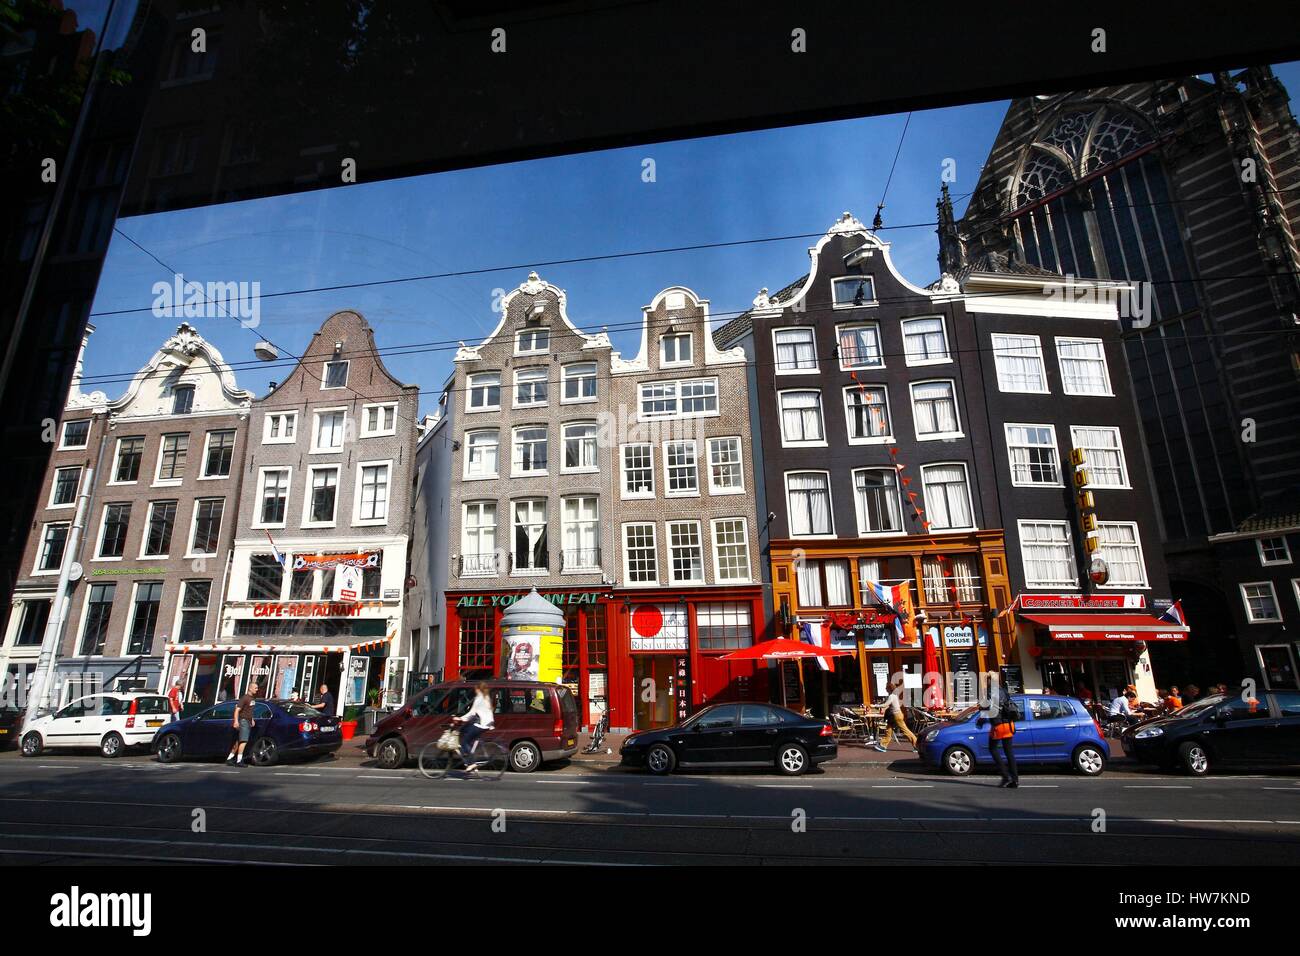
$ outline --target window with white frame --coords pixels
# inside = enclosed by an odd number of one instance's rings
[[[198,499],[195,502],[188,555],[210,556],[217,554],[219,545],[221,525],[224,512],[224,499],[218,498]]]
[[[598,470],[597,451],[597,426],[594,422],[567,423],[562,427],[563,450],[564,454],[562,472],[590,472]]]
[[[1282,618],[1272,581],[1244,583],[1239,585],[1242,598],[1248,621],[1252,623],[1272,623],[1281,622]]]
[[[1059,457],[1053,425],[1006,424],[1005,429],[1013,486],[1060,486],[1062,482]]]
[[[328,410],[315,413],[315,426],[313,436],[312,452],[329,452],[341,450],[344,442],[346,414],[345,410]]]
[[[853,602],[849,561],[840,559],[807,560],[800,563],[796,569],[796,583],[799,606],[806,608],[850,606]]]
[[[791,328],[774,330],[775,369],[778,374],[816,372],[818,367],[814,340],[814,332],[812,328]]]
[[[828,474],[824,472],[791,472],[786,475],[786,483],[791,537],[830,535],[834,533],[831,511],[831,503]]]
[[[902,524],[897,471],[892,468],[857,469],[853,473],[858,530],[859,535],[886,533],[900,533],[903,529]]]
[[[903,335],[905,359],[908,366],[950,361],[950,356],[943,319],[938,316],[905,320],[900,323]]]
[[[1125,458],[1119,430],[1113,427],[1101,426],[1072,426],[1070,428],[1072,446],[1083,451],[1085,458],[1085,468],[1088,473],[1090,488],[1127,488],[1129,484]]]
[[[499,570],[497,564],[497,504],[490,501],[467,502],[463,507],[461,570],[461,575],[494,574]]]
[[[548,399],[548,369],[544,367],[531,367],[517,370],[514,375],[515,385],[515,407],[523,407],[542,406],[546,404]]]
[[[499,475],[499,432],[495,429],[484,429],[465,433],[465,453],[463,469],[463,477],[468,480],[495,478]]]
[[[331,524],[335,522],[339,471],[337,466],[311,467],[309,475],[309,491],[307,505],[308,511],[305,524]]]
[[[51,484],[51,492],[48,507],[53,508],[73,507],[76,503],[82,471],[79,467],[58,468]]]
[[[513,558],[513,571],[545,571],[549,565],[549,555],[545,499],[525,499],[513,502],[513,527],[514,535]]]
[[[704,582],[703,559],[703,549],[700,523],[696,521],[669,521],[667,525],[670,578],[673,583],[700,583]]]
[[[662,336],[660,342],[661,353],[660,358],[660,366],[689,365],[693,360],[693,335],[689,332],[671,332]]]
[[[387,521],[390,475],[390,464],[386,462],[362,463],[358,467],[358,483],[357,512],[355,520],[360,523],[378,523]]]
[[[36,571],[46,573],[59,571],[63,560],[70,523],[66,522],[47,523],[43,527],[36,562]]]
[[[951,577],[952,582],[956,587],[957,600],[961,603],[978,603],[982,600],[979,584],[979,577],[976,572],[974,558],[962,556],[952,558],[950,563],[952,572]]]
[[[833,301],[834,307],[851,307],[876,304],[873,279],[869,276],[850,276],[832,279]]]
[[[639,418],[644,419],[679,418],[718,414],[718,382],[716,378],[644,383],[639,386]]]
[[[501,406],[501,374],[497,372],[484,372],[467,376],[467,411],[479,411],[498,410]]]
[[[1147,587],[1145,568],[1137,524],[1132,522],[1116,522],[1100,521],[1097,525],[1101,554],[1109,568],[1108,580],[1104,587]]]
[[[1068,523],[1061,521],[1036,521],[1020,520],[1018,524],[1026,586],[1033,587],[1077,586],[1077,573],[1071,535]]]
[[[656,526],[651,523],[637,523],[623,525],[624,545],[625,579],[630,584],[658,584],[657,563]]]
[[[878,324],[864,324],[837,326],[837,338],[839,365],[842,370],[885,367]]]
[[[162,436],[156,478],[157,483],[179,483],[183,477],[187,459],[189,439],[189,434],[172,434]]]
[[[598,497],[594,496],[571,496],[562,499],[562,571],[593,571],[600,569]]]
[[[925,465],[921,467],[926,515],[932,530],[964,529],[973,527],[974,523],[966,465],[960,462]]]
[[[871,607],[879,603],[879,598],[872,586],[880,582],[880,561],[876,558],[860,558],[858,562],[859,574],[859,600],[864,607]]]
[[[345,360],[325,362],[321,388],[326,389],[338,389],[345,388],[347,384],[349,367],[349,361]]]
[[[1000,391],[1016,393],[1048,393],[1040,339],[1035,335],[992,334],[991,343]]]
[[[260,485],[255,526],[260,527],[283,527],[286,521],[291,475],[291,471],[289,467],[261,468],[259,481]]]
[[[711,494],[732,494],[743,493],[744,487],[741,442],[740,437],[709,438],[708,447],[709,488]]]
[[[924,557],[922,561],[922,581],[926,604],[945,604],[950,602],[949,585],[943,564],[935,558]]]
[[[1256,544],[1261,565],[1269,565],[1288,564],[1292,561],[1286,536],[1257,537]]]
[[[212,580],[189,580],[182,583],[182,597],[178,620],[177,643],[189,643],[201,641],[204,637],[212,586]]]
[[[59,446],[60,450],[82,448],[87,447],[90,424],[88,419],[63,422]]]
[[[1113,395],[1103,345],[1101,339],[1071,338],[1058,338],[1056,340],[1058,359],[1064,393],[1072,395],[1091,395],[1108,396]]]
[[[512,473],[517,476],[547,474],[547,428],[543,426],[524,426],[513,430],[513,442]]]
[[[655,493],[654,482],[653,446],[647,442],[622,446],[622,498],[653,498]]]
[[[121,558],[124,554],[132,505],[127,503],[107,503],[104,508],[98,545],[96,553],[96,558]]]
[[[205,451],[202,478],[222,478],[230,476],[233,463],[233,456],[236,434],[234,430],[218,430],[207,432],[205,440]]]
[[[171,393],[173,400],[171,415],[187,415],[192,412],[195,394],[195,386],[190,384],[173,386]]]
[[[146,558],[167,557],[170,552],[170,546],[175,524],[178,506],[178,502],[174,500],[150,502],[148,518],[141,557]]]
[[[545,327],[535,327],[522,330],[517,334],[515,353],[519,355],[544,353],[550,350],[550,330]]]
[[[886,387],[882,385],[877,386],[857,385],[844,388],[844,400],[848,435],[851,442],[879,442],[892,437]]]
[[[723,518],[711,520],[712,529],[715,573],[718,582],[749,582],[751,577],[746,521],[742,518]]]
[[[581,402],[595,400],[597,396],[597,365],[593,362],[583,362],[564,365],[561,370],[562,392],[562,402]]]
[[[296,439],[296,425],[298,412],[271,413],[264,417],[263,444],[292,444]]]
[[[670,497],[698,495],[699,489],[696,450],[696,442],[692,440],[668,442],[664,444],[664,459],[666,486],[666,495]]]
[[[781,391],[778,396],[780,407],[783,445],[825,444],[820,391],[815,390]]]
[[[960,425],[955,400],[955,385],[949,380],[911,383],[911,392],[915,432],[918,439],[922,440],[960,436]]]
[[[145,437],[134,436],[118,439],[111,484],[135,483],[138,479],[145,445]]]
[[[362,425],[362,437],[372,437],[396,434],[397,406],[394,402],[382,404],[370,404],[363,406]]]

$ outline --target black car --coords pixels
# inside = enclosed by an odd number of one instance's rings
[[[0,748],[4,748],[16,743],[22,726],[24,711],[12,708],[0,707]]]
[[[775,767],[781,774],[794,775],[804,773],[813,765],[837,757],[837,744],[829,724],[822,719],[806,717],[780,706],[753,703],[711,705],[702,709],[679,725],[631,734],[624,741],[620,751],[623,765],[644,768],[657,775],[669,774],[676,768],[705,767]]]
[[[286,700],[260,700],[253,703],[254,728],[246,751],[249,761],[260,766],[268,766],[284,759],[312,757],[335,752],[341,747],[342,739],[339,717],[324,714],[303,703]],[[151,749],[162,763],[172,763],[183,759],[224,757],[230,752],[235,732],[233,724],[237,700],[228,700],[188,717],[176,720],[158,729],[151,743]]]
[[[1253,697],[1242,695],[1213,695],[1193,703],[1171,715],[1142,723],[1125,731],[1121,738],[1126,753],[1139,761],[1170,769],[1180,768],[1193,776],[1202,776],[1223,764],[1257,768],[1281,766],[1300,766],[1300,692],[1262,692]]]

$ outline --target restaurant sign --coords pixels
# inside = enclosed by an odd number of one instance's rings
[[[370,602],[351,604],[332,602],[267,602],[253,604],[253,617],[357,617]]]
[[[1146,606],[1145,596],[1140,594],[1022,594],[1019,598],[1019,608],[1025,610],[1074,609],[1142,609]]]
[[[328,569],[342,567],[364,568],[379,568],[381,553],[377,551],[340,554],[325,554],[321,555],[303,554],[295,554],[293,562],[293,570],[316,569]]]
[[[508,607],[527,595],[523,593],[485,594],[465,595],[458,599],[456,608],[473,607]],[[565,592],[540,595],[555,606],[597,604],[601,596],[600,592]]]

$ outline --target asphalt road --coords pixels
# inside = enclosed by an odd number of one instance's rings
[[[426,780],[416,770],[384,771],[349,761],[316,762],[271,768],[228,768],[221,764],[162,765],[141,755],[114,760],[60,753],[27,760],[8,753],[0,762],[0,862],[8,864],[126,863],[423,864],[470,862],[579,864],[802,863],[834,862],[1148,864],[1293,864],[1300,856],[1300,775],[1218,776],[1201,780],[1126,771],[1088,779],[1051,772],[1025,773],[1019,791],[1000,790],[994,776],[956,780],[916,770],[883,769],[867,775],[824,772],[791,779],[762,773],[682,774],[663,779],[612,769],[578,766],[493,780]]]

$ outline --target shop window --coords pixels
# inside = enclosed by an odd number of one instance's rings
[[[251,555],[248,585],[247,599],[257,601],[278,601],[280,598],[284,568],[273,555],[265,554]]]
[[[753,632],[751,608],[749,604],[740,602],[698,604],[696,608],[696,618],[699,646],[702,650],[735,649],[752,646]]]

